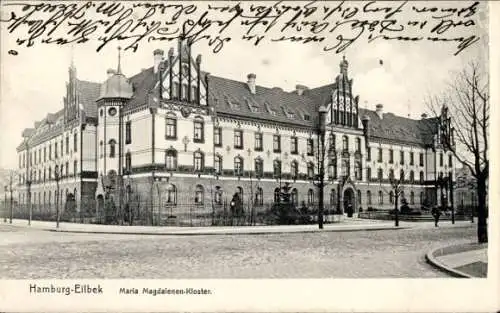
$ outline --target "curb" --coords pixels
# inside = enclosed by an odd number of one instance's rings
[[[329,232],[347,232],[370,231],[393,230],[398,230],[407,229],[410,227],[387,228],[389,227],[374,227],[372,228],[350,229],[334,229],[312,230],[288,231],[243,231],[239,232],[231,231],[216,233],[218,232],[170,232],[172,233],[165,232],[161,233],[147,232],[129,232],[107,231],[94,231],[50,229],[39,229],[44,231],[64,233],[76,233],[99,234],[124,235],[136,235],[159,236],[198,236],[217,235],[221,236],[232,235],[259,235],[282,234],[314,233]]]
[[[439,261],[438,261],[436,257],[434,257],[434,253],[439,250],[446,248],[447,247],[441,247],[443,248],[438,248],[430,251],[426,253],[425,258],[428,264],[429,264],[441,271],[453,277],[460,278],[477,278],[473,276],[452,268],[447,266],[443,263]]]

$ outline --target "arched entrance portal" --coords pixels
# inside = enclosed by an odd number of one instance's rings
[[[348,214],[348,217],[352,217],[352,215],[355,211],[355,198],[354,191],[352,188],[348,188],[344,190],[343,199],[343,211]]]

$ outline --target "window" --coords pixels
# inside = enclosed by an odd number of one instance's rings
[[[414,165],[414,152],[410,152],[410,165]]]
[[[244,195],[243,188],[241,186],[237,186],[236,188],[236,192],[239,196],[239,197],[243,203],[244,199]]]
[[[394,193],[395,192],[391,191],[389,193],[389,200],[390,204],[394,204]]]
[[[420,192],[420,204],[424,204],[424,192]]]
[[[389,164],[393,164],[394,160],[394,153],[393,149],[390,149],[389,152]]]
[[[356,160],[354,169],[355,173],[355,178],[358,180],[362,180],[362,166],[361,161],[357,161]]]
[[[419,155],[419,164],[420,166],[424,166],[424,155],[425,154],[421,153]]]
[[[350,163],[348,158],[343,158],[341,162],[341,169],[342,177],[346,178],[349,177],[350,173]]]
[[[131,153],[129,152],[127,152],[125,158],[125,164],[126,172],[129,173],[130,173],[131,169]]]
[[[425,183],[424,182],[424,172],[422,171],[420,171],[419,177],[420,175],[419,179],[421,184]]]
[[[175,170],[177,166],[177,151],[173,149],[170,149],[166,151],[165,162],[167,171],[168,170]]]
[[[358,205],[361,205],[362,203],[362,199],[361,190],[357,190],[357,201]]]
[[[118,110],[114,107],[110,107],[112,108],[109,108],[108,112],[109,116],[113,117],[114,116],[116,115],[117,111]]]
[[[131,121],[127,121],[125,125],[125,144],[130,144],[131,142]]]
[[[256,189],[254,204],[257,205],[263,205],[263,189],[261,187],[257,187],[257,191]]]
[[[63,142],[63,141],[61,138],[60,147],[60,155],[63,156],[64,152],[62,151],[64,151],[63,147],[64,149],[63,145],[64,147]]]
[[[69,171],[69,162],[66,162],[65,167],[65,176],[68,177]]]
[[[405,175],[404,170],[400,170],[400,182],[403,183],[405,179]]]
[[[109,156],[110,158],[114,158],[115,156],[116,141],[113,139],[112,138],[109,142],[110,147]]]
[[[405,161],[404,160],[404,152],[402,149],[400,152],[400,164],[403,165]]]
[[[177,194],[176,190],[176,186],[172,184],[169,184],[167,187],[166,198],[166,202],[169,204],[176,204],[176,198]]]
[[[406,200],[404,191],[401,191],[400,194],[401,203]]]
[[[194,199],[196,204],[203,204],[204,200],[204,190],[202,186],[200,185],[196,185],[195,190],[195,199]]]
[[[298,196],[298,192],[296,188],[293,188],[291,192],[291,203],[295,205],[296,206],[298,206],[299,202]]]
[[[368,205],[371,205],[372,203],[371,191],[369,189],[367,192],[367,199]]]
[[[57,160],[58,156],[58,145],[56,141],[55,146],[55,150],[54,148],[55,153],[55,157]]]
[[[380,182],[383,178],[383,172],[381,168],[379,168],[377,173],[377,177]]]
[[[367,161],[371,161],[371,149],[369,146],[367,149]]]
[[[372,176],[371,172],[371,168],[369,167],[367,167],[367,180],[370,180]]]
[[[348,151],[349,145],[349,141],[347,136],[343,136],[343,143],[342,148],[343,146],[343,151]]]
[[[336,200],[336,191],[335,189],[331,189],[330,194],[330,205],[331,207],[335,207],[337,205]]]
[[[66,136],[66,141],[65,145],[67,146],[65,146],[66,150],[66,154],[69,154],[69,136]]]
[[[262,151],[263,149],[263,134],[260,132],[256,132],[255,135],[255,148],[254,146],[255,151]]]
[[[337,161],[335,157],[329,160],[328,167],[328,174],[329,178],[334,179],[338,178],[337,177]]]
[[[277,153],[281,152],[281,136],[279,135],[274,135],[273,138],[273,150],[276,154]]]
[[[192,87],[191,85],[191,102],[198,103],[198,96],[197,87],[193,85]]]
[[[392,169],[390,169],[389,174],[389,178],[391,182],[395,179],[394,172],[394,170]]]
[[[356,152],[361,153],[361,140],[360,138],[356,138]]]
[[[216,186],[215,189],[214,200],[215,204],[222,204],[222,191],[220,186]]]
[[[273,165],[273,173],[274,177],[280,177],[281,175],[281,161],[279,160],[274,160]]]
[[[414,202],[414,193],[412,190],[410,193],[410,204],[412,205],[416,204]]]
[[[179,84],[178,82],[174,82],[172,86],[172,98],[174,99],[178,99],[179,97]]]
[[[291,154],[298,154],[298,138],[296,136],[292,136],[291,138],[290,145]]]
[[[73,166],[73,174],[76,176],[78,172],[78,163],[75,159]]]
[[[298,166],[298,162],[294,160],[294,161],[291,162],[290,167],[290,172],[293,180],[298,178],[299,171]]]
[[[279,188],[275,188],[274,193],[274,201],[275,203],[279,203],[280,201],[280,190]]]
[[[237,176],[242,176],[243,174],[243,159],[240,157],[235,157],[234,160],[234,174]]]
[[[410,183],[413,184],[414,184],[415,180],[414,173],[414,171],[410,171],[410,176],[409,180],[410,178]]]
[[[165,125],[165,138],[168,139],[176,139],[177,135],[176,129],[177,124],[177,120],[174,114],[170,113],[171,114],[167,115]]]
[[[451,154],[449,155],[448,156],[448,167],[452,168],[453,167],[453,163],[452,158],[453,158]]]
[[[100,141],[100,158],[102,158],[104,153],[103,146],[103,141]]]
[[[220,155],[216,155],[214,159],[214,167],[215,173],[220,175],[222,172],[222,157]]]
[[[47,160],[46,149],[46,147],[44,147],[43,152],[44,158],[44,162],[48,161]]]
[[[378,194],[379,200],[379,205],[383,205],[383,192],[381,191],[380,190]]]
[[[314,140],[311,138],[310,137],[307,141],[307,155],[309,156],[313,156],[314,154]]]
[[[331,133],[329,137],[329,151],[335,151],[336,149],[336,138],[335,134]]]
[[[193,156],[194,160],[194,171],[200,172],[203,171],[204,167],[204,155],[200,151],[196,151]]]
[[[48,174],[48,178],[49,180],[52,179],[52,171],[51,167],[49,167]]]
[[[263,160],[260,158],[256,158],[254,162],[255,173],[256,177],[263,177]]]
[[[214,128],[214,145],[218,147],[221,147],[222,145],[222,129],[221,127],[218,127]]]
[[[237,149],[243,149],[243,131],[241,130],[235,130],[234,133],[234,148]]]
[[[314,164],[311,162],[309,162],[307,166],[307,175],[309,179],[312,179],[314,176]]]
[[[308,192],[308,205],[310,206],[314,205],[314,200],[315,202],[314,195],[314,191],[313,189],[309,189]]]
[[[439,156],[439,166],[443,166],[443,162],[444,164],[443,159],[443,153],[441,152]]]
[[[379,163],[383,162],[383,152],[382,148],[378,148],[378,161]]]
[[[197,118],[194,122],[194,135],[193,142],[198,143],[203,143],[204,141],[204,122],[201,118]]]
[[[181,92],[181,96],[182,100],[187,100],[188,96],[188,85],[185,83],[182,84]]]

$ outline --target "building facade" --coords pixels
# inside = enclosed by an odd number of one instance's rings
[[[24,140],[17,149],[19,160],[19,203],[32,205],[34,210],[51,210],[56,201],[67,210],[67,201],[74,201],[76,211],[94,212],[102,207],[104,199],[111,197],[119,209],[132,199],[140,199],[141,205],[181,211],[197,204],[217,210],[237,192],[247,205],[258,208],[277,201],[280,186],[288,181],[292,187],[292,199],[297,205],[316,206],[318,191],[313,182],[320,170],[319,151],[324,148],[326,182],[324,191],[326,208],[342,211],[350,204],[357,211],[368,208],[390,209],[394,207],[394,194],[390,184],[392,178],[401,179],[403,191],[400,197],[406,199],[411,206],[438,205],[450,202],[446,190],[438,182],[449,176],[454,177],[454,161],[451,152],[445,150],[441,142],[442,136],[453,136],[446,107],[439,117],[414,119],[397,116],[383,110],[383,105],[377,104],[374,110],[360,108],[353,81],[349,76],[347,59],[341,60],[339,72],[330,84],[315,88],[298,85],[294,91],[263,87],[257,84],[257,76],[251,72],[243,82],[219,77],[203,71],[202,56],[193,57],[190,48],[179,41],[177,49],[171,48],[166,55],[161,49],[153,51],[153,66],[127,78],[121,71],[119,60],[117,70],[108,70],[108,78],[103,84],[78,80],[75,66],[70,66],[64,108],[23,131]],[[327,108],[324,144],[318,139],[319,107]]]

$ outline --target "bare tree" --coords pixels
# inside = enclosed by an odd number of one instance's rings
[[[389,196],[390,202],[394,202],[394,210],[395,226],[398,227],[399,225],[399,204],[400,196],[402,199],[404,195],[405,185],[404,171],[400,173],[399,177],[395,177],[394,169],[390,168],[388,172],[384,172],[380,166],[377,172],[377,178],[379,185],[381,191]],[[388,176],[388,178],[386,181],[383,177]]]
[[[455,75],[448,88],[443,94],[430,97],[427,101],[428,106],[436,116],[440,116],[440,141],[444,149],[451,151],[459,162],[468,169],[476,181],[478,204],[477,212],[478,216],[478,227],[477,232],[479,244],[488,242],[487,227],[487,182],[489,175],[489,167],[488,150],[489,136],[488,132],[489,124],[489,83],[487,73],[481,68],[477,62],[471,62],[461,71]],[[448,110],[451,117],[447,117]]]

